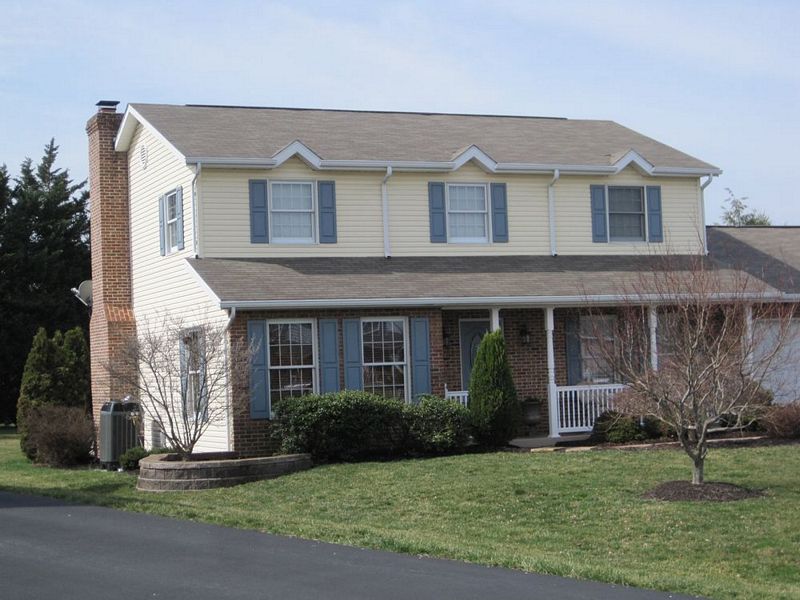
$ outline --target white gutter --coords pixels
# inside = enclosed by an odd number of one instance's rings
[[[557,256],[556,224],[555,213],[555,194],[554,185],[560,178],[560,169],[555,169],[553,173],[553,177],[548,186],[548,211],[549,223],[550,245],[550,251],[552,256]]]
[[[227,309],[235,307],[241,310],[271,310],[301,308],[329,308],[412,307],[417,306],[489,308],[497,305],[521,307],[543,307],[555,305],[566,306],[597,305],[612,305],[624,302],[632,302],[638,304],[670,304],[694,298],[692,294],[677,294],[666,296],[659,294],[625,295],[614,294],[612,295],[560,296],[521,296],[475,297],[376,298],[328,299],[256,301],[244,301],[226,300],[220,302],[220,308]],[[800,302],[800,294],[777,293],[768,295],[762,294],[721,293],[710,296],[715,301],[745,300],[757,302]]]
[[[199,179],[202,169],[202,162],[197,162],[194,176],[192,180],[192,225],[193,233],[192,237],[193,241],[193,251],[195,258],[199,258],[198,224],[199,184],[200,186]]]
[[[704,252],[707,256],[708,252],[707,230],[706,221],[706,217],[704,193],[705,190],[713,180],[714,174],[709,172],[707,175],[707,179],[700,187],[700,205],[702,224],[702,238]]]
[[[389,212],[388,189],[387,181],[392,176],[393,172],[392,166],[387,166],[385,175],[381,184],[382,206],[383,231],[384,249],[384,254],[385,258],[391,258],[392,255],[389,223],[390,219]]]
[[[229,309],[229,317],[224,328],[224,331],[228,331],[229,329],[236,317],[237,307],[232,305]]]

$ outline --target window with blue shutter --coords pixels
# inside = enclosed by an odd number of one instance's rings
[[[445,184],[441,182],[429,182],[428,186],[429,198],[430,241],[434,243],[447,243],[446,207],[445,194]]]
[[[431,363],[429,318],[424,317],[410,319],[410,325],[412,373],[412,399],[416,403],[420,396],[431,393]]]
[[[590,185],[591,209],[592,233],[593,243],[607,243],[608,239],[606,209],[606,195],[605,186],[601,185]]]
[[[319,243],[337,243],[336,203],[335,182],[331,181],[319,181],[318,186],[319,233]]]
[[[251,243],[268,243],[269,239],[268,214],[268,203],[267,190],[268,182],[265,180],[249,180],[250,231]]]
[[[490,187],[492,212],[492,241],[503,243],[509,241],[507,206],[507,192],[505,183],[492,183]]]
[[[344,349],[345,389],[354,390],[363,390],[362,362],[361,323],[360,319],[345,319],[343,322],[343,341]]]
[[[252,419],[265,419],[270,417],[270,401],[267,356],[266,322],[262,320],[248,321],[247,328],[248,342],[251,354],[250,375],[250,414]]]
[[[580,319],[578,315],[571,315],[566,318],[565,327],[566,354],[567,370],[567,379],[568,385],[578,385],[583,380],[582,369],[582,358],[580,332]]]
[[[648,227],[648,242],[660,243],[663,242],[663,224],[662,213],[661,190],[660,186],[647,186],[646,190]]]
[[[176,233],[175,246],[177,250],[184,250],[184,219],[183,200],[182,187],[178,186],[175,191],[176,221]]]
[[[340,386],[339,348],[338,329],[338,323],[336,319],[320,319],[319,324],[320,350],[320,370],[321,374],[320,389],[321,393],[339,392]]]

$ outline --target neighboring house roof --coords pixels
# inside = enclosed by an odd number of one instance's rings
[[[363,307],[367,306],[438,305],[535,304],[557,303],[563,305],[584,303],[588,300],[597,303],[615,303],[626,291],[637,298],[655,271],[665,268],[684,270],[693,260],[709,260],[701,257],[671,256],[668,262],[657,256],[490,256],[461,256],[457,257],[365,257],[353,258],[337,257],[262,259],[189,259],[188,263],[224,308],[274,308],[338,306]],[[709,265],[719,270],[720,280],[731,292],[737,289],[739,272],[709,261]],[[768,292],[778,294],[778,290],[769,287]]]
[[[149,104],[130,104],[117,139],[117,149],[126,151],[137,121],[148,124],[163,136],[189,163],[220,164],[248,164],[272,166],[297,154],[316,168],[356,168],[390,166],[401,169],[455,169],[468,160],[477,160],[486,170],[498,172],[526,172],[559,168],[566,171],[612,173],[632,164],[652,175],[694,175],[719,174],[719,168],[611,121],[508,116],[273,108],[260,108]]]
[[[788,293],[800,294],[800,227],[793,226],[779,227],[733,227],[713,226],[707,228],[707,235],[710,257],[725,266],[741,270],[760,279],[773,287]]]

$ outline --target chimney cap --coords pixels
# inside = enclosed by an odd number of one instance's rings
[[[117,105],[121,102],[114,100],[100,100],[95,104],[100,112],[115,112]]]

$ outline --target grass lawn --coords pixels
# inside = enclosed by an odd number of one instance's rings
[[[53,496],[74,501],[394,551],[454,558],[486,564],[722,598],[800,598],[800,445],[711,450],[706,478],[769,490],[767,497],[731,503],[667,503],[640,500],[640,494],[662,481],[690,477],[689,461],[679,451],[564,453],[549,454],[491,453],[422,460],[326,466],[274,480],[203,492],[151,494],[136,491],[131,475],[87,470],[60,470],[31,466],[20,453],[16,436],[0,433],[0,489]]]

